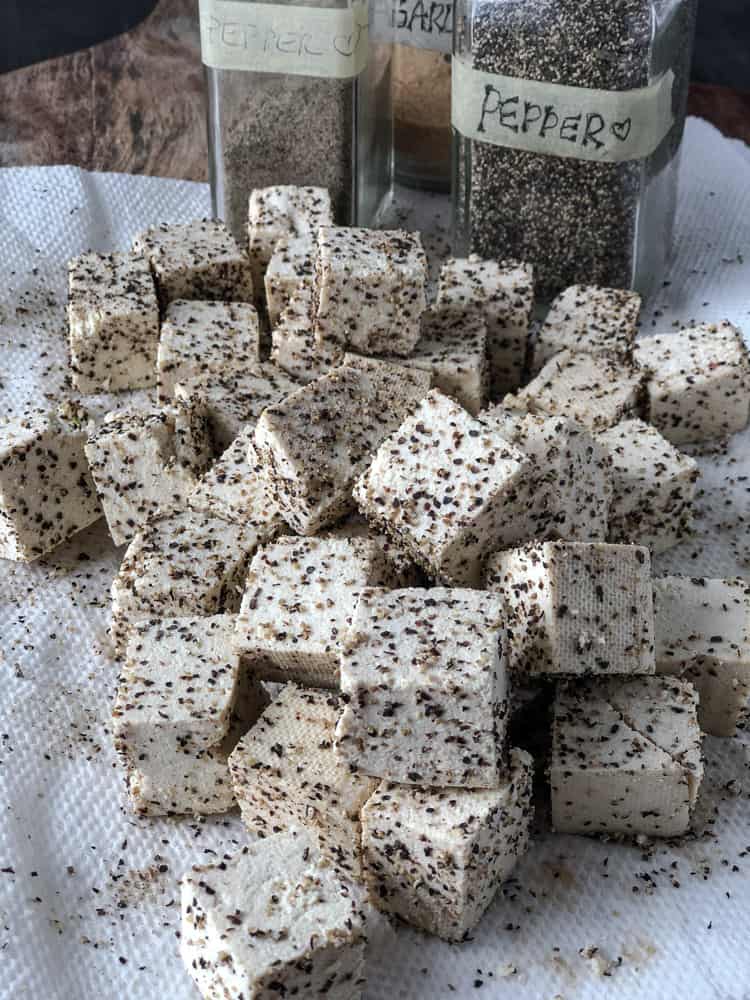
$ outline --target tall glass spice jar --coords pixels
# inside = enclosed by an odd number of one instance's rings
[[[372,225],[383,207],[392,183],[392,131],[391,50],[386,41],[371,43],[369,36],[369,5],[367,0],[303,0],[268,2],[261,0],[200,0],[201,49],[208,87],[209,164],[214,215],[225,220],[238,240],[246,240],[248,200],[253,188],[285,184],[325,186],[330,190],[336,221],[342,225]]]
[[[697,0],[459,0],[454,44],[452,118],[454,129],[454,231],[457,253],[474,252],[488,258],[518,257],[534,264],[541,298],[549,298],[565,287],[578,282],[637,288],[645,293],[664,271],[671,248],[676,205],[677,173],[685,119]]]

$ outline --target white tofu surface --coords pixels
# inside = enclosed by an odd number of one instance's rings
[[[267,267],[264,280],[267,311],[272,328],[278,324],[281,315],[300,289],[313,291],[314,259],[318,243],[313,233],[305,235],[281,239],[276,246]]]
[[[316,344],[313,332],[312,315],[313,292],[311,287],[304,286],[298,288],[272,331],[271,361],[303,384],[307,384],[342,363],[345,352],[342,348],[330,345],[324,347]]]

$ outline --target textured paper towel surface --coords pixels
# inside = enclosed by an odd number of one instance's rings
[[[0,564],[0,634],[3,695],[0,722],[0,998],[59,1000],[184,1000],[197,995],[178,958],[179,903],[176,880],[191,863],[212,862],[245,840],[235,816],[208,821],[138,821],[129,814],[111,746],[108,717],[116,678],[106,641],[108,587],[121,557],[99,522],[46,560],[31,567]],[[678,846],[635,847],[548,833],[543,809],[532,849],[469,943],[451,947],[402,928],[373,956],[367,1000],[457,997],[587,1000],[737,1000],[750,996],[750,785],[747,739],[706,741],[707,771],[699,818],[700,834]],[[182,220],[209,213],[208,194],[202,185],[50,168],[0,171],[0,411],[7,412],[61,391],[65,378],[65,261],[76,252],[124,248],[148,222]],[[674,323],[729,319],[750,330],[750,155],[744,147],[724,140],[708,126],[692,120],[688,130],[676,254],[667,285],[646,309],[644,330],[668,331]],[[703,477],[697,538],[657,560],[657,571],[711,575],[750,574],[750,479],[750,435],[746,431],[714,454],[699,457]],[[591,945],[616,966],[604,977],[578,951]],[[440,202],[426,199],[430,214]]]

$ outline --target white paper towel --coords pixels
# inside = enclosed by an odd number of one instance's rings
[[[205,821],[143,821],[130,816],[110,743],[109,714],[117,672],[106,651],[107,597],[120,556],[100,522],[37,566],[0,565],[0,639],[3,686],[0,732],[0,998],[59,1000],[111,1000],[115,998],[185,1000],[197,995],[177,956],[178,876],[193,863],[210,862],[245,840],[236,817]],[[750,996],[750,783],[747,739],[706,740],[707,772],[700,810],[705,832],[678,846],[637,847],[547,833],[543,816],[532,849],[469,943],[452,947],[402,928],[373,959],[367,1000],[461,997],[591,1000],[739,1000]],[[59,395],[65,383],[65,262],[81,250],[123,248],[149,222],[184,220],[209,213],[207,188],[193,183],[85,173],[68,167],[0,170],[0,410],[13,411],[48,394]],[[690,121],[687,133],[676,254],[666,286],[646,309],[644,329],[669,330],[676,323],[728,319],[750,329],[750,151],[700,122]],[[703,492],[698,537],[659,559],[657,569],[711,575],[750,574],[750,480],[750,434],[745,432],[716,454],[700,457]],[[608,976],[578,952],[590,945],[615,964]],[[426,212],[440,207],[439,200],[427,198]]]

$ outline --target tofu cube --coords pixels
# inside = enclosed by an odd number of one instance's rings
[[[140,526],[153,516],[184,508],[188,496],[195,488],[202,472],[209,463],[211,454],[210,440],[205,425],[198,427],[198,438],[185,441],[186,435],[191,436],[190,427],[184,433],[178,417],[173,411],[153,410],[128,410],[111,412],[87,439],[85,452],[113,541],[118,546],[130,541]]]
[[[169,402],[174,395],[175,385],[208,372],[239,372],[257,365],[260,361],[260,339],[258,315],[252,304],[237,302],[175,300],[169,304],[161,330],[157,361],[157,394],[160,402]]]
[[[531,467],[528,459],[487,425],[470,416],[464,409],[437,390],[432,390],[416,409],[380,447],[370,467],[355,486],[354,497],[361,511],[376,528],[384,532],[433,578],[450,585],[481,586],[485,556],[498,548],[529,536],[530,523],[526,515],[527,497],[524,483]]]
[[[150,227],[134,241],[133,249],[149,262],[154,278],[162,313],[170,302],[181,299],[253,302],[253,283],[249,259],[222,222],[205,219],[181,224],[164,223]]]
[[[264,275],[275,250],[280,241],[288,238],[315,237],[320,226],[332,226],[334,222],[332,205],[329,191],[325,187],[280,185],[252,190],[249,201],[248,218],[249,253],[257,295],[262,293]]]
[[[286,527],[272,500],[258,471],[259,464],[253,443],[254,428],[249,424],[202,478],[189,495],[187,503],[191,510],[217,515],[231,521],[267,526],[271,532],[280,531]]]
[[[647,404],[648,420],[670,441],[676,445],[726,437],[741,430],[747,425],[750,412],[750,364],[747,347],[738,328],[727,322],[716,325],[706,324],[663,336],[651,336],[637,342],[634,353],[635,361],[647,374]]]
[[[382,782],[362,810],[362,843],[365,880],[374,904],[386,913],[395,914],[408,923],[450,942],[460,942],[479,922],[503,882],[510,876],[519,858],[526,853],[533,810],[531,799],[533,764],[530,754],[516,748],[510,751],[509,768],[493,789],[431,788]]]
[[[245,824],[254,835],[266,836],[292,829],[306,829],[317,840],[319,849],[333,859],[338,867],[356,877],[360,876],[360,810],[377,785],[377,780],[351,773],[336,757],[333,748],[334,732],[340,709],[339,698],[329,693],[301,689],[287,684],[237,746],[228,761],[234,790]]]
[[[514,395],[505,397],[503,403],[505,407],[532,413],[565,416],[583,425],[593,432],[603,431],[630,416],[638,416],[643,377],[641,372],[626,363],[613,361],[603,356],[595,356],[565,350],[554,356],[527,386]]]
[[[575,541],[607,540],[612,492],[610,460],[606,450],[584,426],[566,418],[521,413],[498,406],[482,412],[481,418],[527,457],[533,463],[528,479],[528,499],[527,516],[531,522],[529,537],[537,540],[552,538]]]
[[[652,426],[638,419],[624,421],[598,436],[597,441],[607,451],[611,464],[612,496],[608,537],[610,541],[648,546],[654,554],[664,552],[690,535],[693,517],[693,504],[699,472],[696,462],[690,457],[680,452]]]
[[[279,510],[293,529],[302,535],[310,535],[334,523],[353,508],[352,488],[357,478],[366,468],[380,443],[393,432],[429,390],[429,375],[368,359],[359,359],[337,369],[298,390],[281,402],[266,408],[256,426],[255,443],[265,476]]]
[[[503,598],[479,591],[441,589],[389,591],[375,588],[363,590],[341,652],[341,689],[345,706],[336,730],[336,753],[351,770],[405,784],[497,788],[505,765],[504,747],[509,708],[507,677],[507,632]]]
[[[100,254],[88,253],[71,260],[68,266],[69,295],[67,308],[71,372],[74,388],[88,394],[154,386],[156,380],[155,367],[159,338],[159,310],[154,282],[147,261],[133,253]]]
[[[750,583],[741,579],[710,579],[679,577],[665,577],[653,580],[655,616],[656,673],[682,676],[693,684],[699,694],[698,719],[702,730],[714,736],[732,736],[738,722],[745,715],[750,699]]]
[[[0,558],[23,562],[36,560],[100,518],[102,510],[84,453],[85,430],[52,412],[38,411],[4,421],[0,425]]]
[[[511,670],[521,675],[653,674],[655,670],[654,647],[654,620],[650,557],[647,549],[633,546],[558,541],[534,544],[496,554],[489,560],[486,587],[503,595],[509,617]]]
[[[257,720],[267,701],[258,680],[240,677],[239,661],[231,646],[234,617],[221,615],[212,617],[153,619],[136,623],[129,635],[113,713],[114,744],[126,768],[126,781],[133,810],[142,815],[207,814],[227,811],[235,805],[227,759],[242,733]]]
[[[277,325],[272,331],[271,361],[298,380],[300,384],[307,384],[342,363],[345,353],[342,348],[330,345],[323,347],[316,344],[313,332],[311,315],[313,294],[312,289],[305,286],[298,289],[282,314]]]
[[[279,241],[268,264],[264,277],[267,312],[272,329],[277,325],[282,314],[301,288],[313,291],[314,260],[317,247],[316,238],[311,233],[307,235],[283,239]]]
[[[375,530],[360,513],[354,512],[338,525],[324,533],[323,537],[357,539],[369,539],[375,542],[384,555],[387,565],[387,573],[393,589],[399,589],[422,586],[424,582],[424,575],[420,569],[385,533]]]
[[[182,917],[180,949],[183,962],[205,1000],[224,998],[267,1000],[285,997],[312,998],[325,996],[329,1000],[361,1000],[365,981],[366,922],[370,911],[362,889],[337,870],[317,850],[312,837],[280,834],[242,848],[235,857],[216,865],[193,868],[181,881]]]
[[[464,259],[450,259],[443,264],[440,274],[437,306],[454,305],[475,308],[484,316],[487,328],[487,339],[490,368],[490,395],[493,400],[502,398],[506,393],[515,392],[521,384],[525,361],[530,321],[534,305],[533,270],[530,265],[510,260],[500,262],[486,260],[474,255]]]
[[[671,837],[683,835],[688,829],[703,774],[701,735],[697,719],[697,695],[692,685],[680,679],[660,677],[598,679],[560,686],[554,708],[553,745],[550,772],[553,826],[558,833],[599,833]]]
[[[636,336],[642,298],[636,292],[595,286],[574,285],[566,289],[553,301],[548,314],[535,339],[530,367],[535,376],[552,357],[565,350],[593,355],[602,354],[628,361],[632,356],[632,348]]]
[[[315,263],[313,312],[314,337],[318,345],[347,347],[364,355],[410,355],[420,338],[420,318],[426,307],[425,289],[427,261],[419,234],[399,230],[385,231],[351,228],[321,227],[318,232],[318,250]]]
[[[380,586],[389,583],[389,567],[382,550],[375,542],[367,539],[315,538],[286,537],[259,549],[252,559],[237,624],[235,646],[254,673],[265,680],[295,681],[304,685],[338,689],[339,683],[339,660],[344,634],[351,623],[359,594],[368,586]]]
[[[299,387],[299,382],[273,364],[261,363],[240,372],[207,373],[187,380],[175,386],[175,397],[205,416],[208,422],[215,449],[218,453],[224,452],[248,424],[254,427],[265,408],[284,399]]]
[[[125,644],[128,630],[135,622],[148,618],[211,616],[221,612],[236,612],[239,607],[244,579],[249,561],[257,546],[270,539],[275,529],[273,525],[232,522],[209,513],[186,511],[156,518],[141,527],[127,549],[111,590],[112,601],[110,635],[116,651],[121,652]]]

